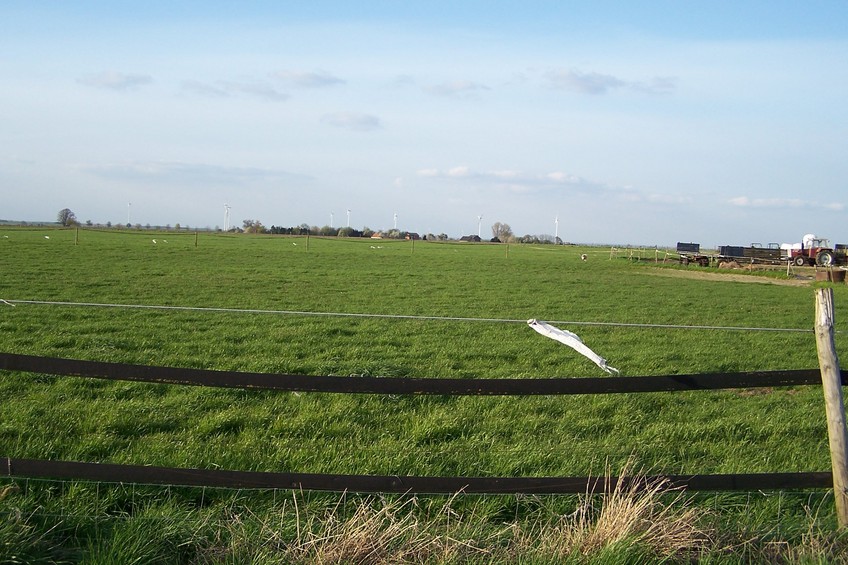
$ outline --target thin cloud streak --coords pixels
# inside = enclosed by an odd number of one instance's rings
[[[306,88],[321,88],[345,84],[346,81],[331,74],[323,71],[317,72],[310,72],[286,70],[283,70],[272,73],[272,76],[292,86]]]
[[[334,127],[362,132],[371,131],[382,129],[382,125],[379,118],[373,115],[354,112],[338,112],[327,114],[322,117],[322,121]]]
[[[436,96],[457,98],[473,96],[479,92],[491,90],[488,86],[468,80],[458,80],[456,81],[446,82],[426,87],[423,90],[428,93]]]
[[[214,83],[207,83],[191,80],[182,82],[182,90],[187,93],[209,97],[226,98],[242,95],[246,95],[268,101],[275,102],[283,102],[291,98],[287,93],[276,90],[272,85],[262,82],[219,81]]]
[[[737,207],[744,208],[777,209],[795,208],[796,209],[816,209],[833,211],[838,212],[845,210],[845,204],[835,202],[829,203],[824,203],[793,198],[752,198],[745,196],[740,196],[729,199],[728,203]]]
[[[617,90],[626,89],[649,94],[667,94],[673,92],[677,86],[677,79],[673,77],[654,77],[645,81],[630,82],[611,75],[594,72],[585,73],[577,70],[556,70],[548,72],[545,76],[548,86],[554,89],[571,91],[576,93],[596,96],[603,95]]]
[[[109,90],[123,91],[135,89],[149,84],[153,82],[152,76],[145,74],[131,74],[114,71],[105,71],[100,73],[85,75],[76,81],[82,85]]]
[[[213,183],[222,184],[285,180],[308,180],[309,176],[286,171],[251,167],[233,167],[196,163],[160,161],[162,162],[138,162],[76,165],[75,169],[98,177],[144,183],[160,183],[177,182],[185,184],[200,184]]]

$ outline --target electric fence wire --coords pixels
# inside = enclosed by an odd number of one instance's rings
[[[0,299],[2,303],[12,306],[20,304],[56,306],[150,310],[244,314],[361,318],[430,321],[476,322],[483,323],[517,323],[526,324],[528,320],[522,319],[417,315],[311,311],[210,307],[199,307],[172,305],[153,305],[59,301]],[[566,320],[544,320],[549,323],[562,325],[604,327],[722,331],[748,331],[771,332],[814,333],[814,328],[775,328],[748,326],[730,326],[638,323]],[[841,329],[834,333],[843,333]]]

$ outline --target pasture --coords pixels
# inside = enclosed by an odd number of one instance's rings
[[[524,322],[532,317],[572,331],[625,376],[817,368],[813,320],[813,285],[780,285],[778,276],[745,275],[759,282],[669,276],[682,266],[610,257],[609,248],[358,240],[246,235],[0,228],[0,341],[5,352],[151,365],[314,375],[471,378],[603,376],[603,372],[576,352],[532,331]],[[661,473],[801,472],[830,470],[824,409],[820,387],[763,390],[562,397],[424,397],[275,393],[113,382],[0,372],[0,456],[238,470],[397,475],[544,476],[599,475],[631,465]],[[22,507],[36,533],[50,539],[50,527],[80,531],[70,552],[103,551],[116,529],[95,527],[118,513],[129,524],[142,508],[168,522],[222,508],[242,507],[262,525],[279,518],[277,501],[290,495],[259,493],[178,491],[93,485],[7,480],[2,510]],[[739,493],[697,496],[693,503],[716,514],[713,520],[762,540],[800,540],[814,512],[816,528],[833,529],[833,510],[825,493]],[[453,501],[459,508],[481,513],[484,537],[510,523],[573,510],[573,497],[541,500],[504,496]],[[841,354],[848,344],[848,286],[836,285],[836,344]],[[305,495],[304,508],[333,506],[326,495]]]

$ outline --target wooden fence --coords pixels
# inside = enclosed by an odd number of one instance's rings
[[[845,482],[845,418],[840,388],[846,384],[846,372],[840,369],[833,345],[833,321],[832,290],[818,289],[816,333],[820,365],[819,369],[629,377],[510,379],[402,378],[313,376],[222,371],[112,363],[0,353],[0,370],[89,378],[181,385],[222,387],[261,390],[361,394],[454,395],[557,395],[665,392],[810,385],[824,386],[833,467],[831,472],[694,475],[655,475],[647,480],[667,480],[670,486],[696,491],[782,489],[834,489],[841,525],[848,523]],[[208,487],[290,489],[361,492],[454,494],[458,492],[499,494],[508,493],[583,493],[633,479],[625,477],[429,477],[253,472],[24,459],[0,456],[0,474],[10,477],[46,478],[127,483],[176,485]]]
[[[153,383],[300,392],[437,395],[560,395],[658,392],[822,385],[819,369],[781,371],[621,377],[520,379],[468,379],[345,377],[252,373],[122,364],[0,353],[0,370]],[[476,493],[582,493],[596,485],[598,477],[548,477],[524,478],[385,476],[247,472],[5,458],[0,457],[1,472],[9,476],[94,480],[98,481],[238,488],[271,488],[363,492]],[[829,472],[703,475],[661,475],[673,485],[693,490],[730,490],[831,488],[833,474]],[[840,377],[845,384],[848,372],[843,371]]]

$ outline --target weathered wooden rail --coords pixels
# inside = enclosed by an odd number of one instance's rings
[[[262,390],[357,394],[462,395],[564,395],[663,392],[813,385],[824,386],[833,466],[831,472],[771,473],[707,475],[655,475],[647,480],[665,479],[670,486],[696,491],[727,490],[834,488],[840,524],[848,523],[848,464],[845,453],[845,418],[841,392],[848,374],[840,369],[833,344],[833,310],[831,289],[818,289],[816,331],[820,365],[819,369],[651,376],[585,378],[480,379],[350,377],[252,373],[112,363],[0,353],[0,370],[65,376],[182,385],[222,387]],[[8,477],[49,478],[111,482],[238,488],[259,488],[365,492],[421,493],[583,493],[631,479],[626,477],[435,477],[287,473],[175,468],[0,457],[0,473]]]

